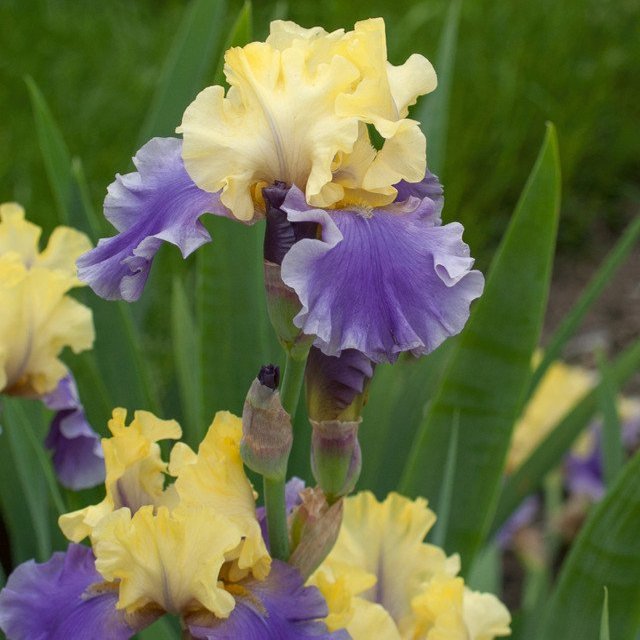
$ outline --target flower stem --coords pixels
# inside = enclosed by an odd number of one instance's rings
[[[290,415],[293,422],[298,404],[299,398],[303,383],[307,357],[295,359],[288,355],[287,356],[286,364],[283,381],[280,390],[281,402],[285,410]]]
[[[277,479],[263,477],[263,488],[271,555],[275,558],[285,561],[289,558],[289,542],[285,496],[286,473],[285,476]],[[301,359],[294,359],[288,353],[286,363],[283,382],[280,391],[282,406],[289,414],[293,423],[303,383],[306,361],[306,357]]]

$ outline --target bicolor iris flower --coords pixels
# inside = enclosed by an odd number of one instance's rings
[[[106,465],[105,499],[100,503],[60,517],[60,527],[72,542],[65,553],[56,553],[46,564],[24,563],[14,571],[0,595],[0,628],[13,640],[65,640],[128,639],[166,612],[180,617],[186,637],[209,640],[232,638],[328,638],[346,640],[346,632],[330,633],[322,620],[329,611],[318,589],[306,586],[295,568],[269,557],[256,514],[254,492],[243,470],[240,454],[241,420],[226,412],[218,413],[197,453],[183,443],[174,444],[168,465],[161,458],[159,441],[179,438],[182,432],[176,421],[162,420],[147,412],[138,411],[127,427],[125,410],[116,409],[109,426],[113,437],[102,440]],[[88,536],[91,546],[76,544]]]
[[[67,294],[72,289],[83,285],[76,276],[76,259],[92,247],[89,238],[73,228],[61,226],[54,229],[44,250],[39,250],[41,228],[25,219],[24,209],[15,203],[0,204],[0,345],[0,394],[38,398],[48,407],[56,411],[45,445],[53,451],[53,465],[60,481],[67,488],[78,489],[95,486],[104,480],[104,466],[98,436],[87,421],[72,375],[58,357],[66,346],[78,353],[92,347],[95,335],[91,310]]]
[[[85,235],[70,227],[59,227],[54,230],[45,249],[39,250],[40,228],[26,220],[23,208],[14,203],[0,204],[0,344],[0,393],[22,396],[39,397],[54,390],[60,381],[67,373],[67,369],[58,357],[65,347],[70,347],[75,354],[91,348],[95,337],[91,310],[66,294],[72,289],[82,285],[76,275],[76,259],[91,248],[91,244]]]
[[[368,491],[344,499],[344,516],[341,529],[334,548],[310,579],[310,583],[318,586],[327,600],[330,613],[326,620],[329,629],[346,628],[354,640],[377,638],[384,640],[437,640],[445,638],[453,640],[487,640],[510,635],[510,616],[507,609],[494,595],[471,591],[457,575],[460,565],[458,555],[448,557],[441,548],[423,541],[436,518],[423,499],[411,500],[393,492],[381,503]]]
[[[338,355],[345,349],[356,349],[374,361],[393,361],[404,350],[420,356],[433,350],[446,338],[459,332],[468,318],[470,302],[481,294],[484,282],[462,240],[463,227],[457,223],[441,225],[442,186],[426,168],[426,142],[417,122],[409,117],[409,107],[436,87],[435,71],[425,57],[415,54],[399,67],[387,62],[385,27],[382,18],[358,22],[352,31],[327,32],[320,28],[305,29],[291,22],[273,21],[268,39],[226,51],[224,71],[230,89],[217,86],[204,89],[184,113],[179,139],[153,139],[133,158],[138,171],[115,178],[105,201],[105,215],[120,232],[78,260],[80,276],[102,297],[134,300],[140,297],[152,260],[163,240],[177,245],[185,257],[211,238],[198,219],[206,212],[250,223],[279,214],[293,240],[282,259],[281,278],[298,296],[300,307],[293,323],[327,355]],[[283,198],[277,203],[267,201],[266,189],[283,188]],[[373,138],[382,139],[380,148],[374,147]]]

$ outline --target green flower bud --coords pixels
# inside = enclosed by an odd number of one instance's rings
[[[360,446],[357,437],[358,428],[361,420],[344,422],[335,420],[319,422],[312,420],[311,463],[314,478],[325,494],[329,503],[333,503],[339,498],[350,493],[354,488],[359,477],[362,463]]]
[[[262,368],[258,376],[251,385],[244,404],[242,419],[243,435],[240,448],[242,459],[248,468],[270,479],[285,479],[287,464],[293,441],[291,418],[282,406],[277,388],[279,380],[279,369],[271,365]]]
[[[306,488],[300,493],[301,503],[295,510],[290,519],[290,529],[293,551],[288,562],[297,568],[305,581],[323,561],[332,549],[337,539],[340,529],[343,513],[343,501],[339,500],[330,505],[320,488]]]

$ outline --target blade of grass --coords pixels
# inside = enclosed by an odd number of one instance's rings
[[[560,184],[557,143],[554,129],[550,124],[540,153],[491,268],[484,294],[476,304],[465,329],[459,338],[433,402],[416,435],[400,486],[401,492],[411,495],[423,495],[432,501],[439,495],[442,483],[441,462],[446,456],[449,444],[449,433],[455,411],[459,412],[460,422],[458,459],[465,461],[456,468],[452,500],[457,508],[451,512],[445,549],[460,552],[464,568],[468,568],[491,523],[498,497],[503,467],[512,429],[530,380],[530,359],[539,339],[548,293],[557,229]],[[436,514],[442,505],[436,504]]]
[[[230,47],[243,46],[251,40],[253,31],[252,28],[252,14],[253,16],[252,3],[247,0],[239,12],[233,25],[229,32],[222,51],[227,51]],[[224,56],[220,54],[214,77],[214,84],[221,85],[225,82],[224,71]]]
[[[545,475],[559,463],[573,442],[593,417],[598,408],[598,386],[583,398],[557,425],[529,457],[505,482],[492,527],[492,533],[496,532],[524,499],[540,486]],[[640,368],[640,340],[638,340],[616,359],[610,368],[610,375],[613,386],[620,387]]]
[[[578,328],[592,305],[599,297],[618,269],[628,256],[640,237],[640,217],[637,217],[628,227],[616,245],[611,251],[571,310],[565,317],[551,338],[544,352],[543,358],[534,372],[528,392],[528,398],[533,393],[552,362],[558,358],[567,342]]]
[[[452,505],[453,487],[457,462],[458,449],[459,423],[459,412],[455,412],[452,426],[444,473],[444,478],[440,490],[440,494],[438,500],[439,509],[436,523],[434,527],[432,540],[434,544],[440,547],[444,546],[447,536],[447,531]]]
[[[436,173],[442,172],[445,163],[448,126],[449,105],[455,65],[462,0],[452,0],[449,4],[436,58],[436,68],[438,76],[438,88],[434,93],[424,98],[422,103],[413,116],[422,123],[428,142],[427,153],[429,168]]]
[[[601,626],[602,590],[606,585],[608,592],[608,609],[610,633],[613,638],[635,639],[640,629],[640,607],[636,606],[640,599],[640,537],[637,533],[640,529],[640,452],[625,467],[605,497],[591,512],[562,567],[556,587],[544,609],[543,623],[538,638],[562,638],[568,640],[597,640]]]
[[[188,7],[179,26],[170,51],[166,59],[150,108],[140,132],[137,147],[139,147],[152,137],[172,135],[181,120],[182,113],[200,89],[216,55],[225,21],[227,5],[226,0],[194,0]]]
[[[611,485],[624,464],[624,452],[622,438],[622,427],[617,408],[617,389],[611,377],[608,364],[602,354],[597,353],[597,360],[601,383],[598,388],[598,396],[599,408],[603,419],[602,432],[602,450],[604,474],[604,480],[607,487]]]
[[[62,135],[41,92],[32,77],[28,76],[24,78],[30,96],[36,127],[36,131],[49,182],[52,192],[58,215],[46,221],[46,226],[49,230],[60,223],[68,225],[71,223],[70,209],[71,197],[71,177],[70,173],[71,161],[70,154]]]
[[[103,376],[97,363],[95,352],[89,351],[81,354],[67,353],[65,359],[66,363],[73,372],[78,385],[80,398],[90,422],[93,427],[105,425],[107,420],[115,406],[110,393],[105,384]]]
[[[2,414],[0,405],[0,505],[2,512],[2,519],[8,535],[8,544],[12,562],[14,566],[36,556],[39,547],[36,536],[36,529],[31,521],[29,508],[21,487],[16,466],[18,461],[14,459],[7,429],[11,426]]]
[[[31,455],[31,446],[28,441],[25,430],[25,415],[20,409],[20,400],[12,398],[3,398],[4,431],[3,435],[6,439],[13,461],[13,466],[22,495],[26,504],[26,509],[29,515],[30,525],[34,532],[36,547],[33,551],[39,561],[44,561],[51,555],[52,543],[49,519],[49,503],[43,477],[39,472],[37,460]],[[44,432],[44,428],[41,424],[41,431]]]
[[[197,351],[198,340],[195,322],[192,315],[184,288],[180,280],[176,276],[173,281],[172,304],[172,340],[182,406],[185,414],[184,431],[184,439],[191,447],[196,447],[204,435],[206,427],[202,414],[202,397],[200,363]]]
[[[98,216],[92,202],[88,184],[84,170],[83,164],[80,158],[74,157],[72,161],[71,170],[72,178],[76,186],[89,228],[91,237],[94,243],[100,238],[106,235],[106,228],[105,219]]]
[[[394,365],[378,365],[370,388],[369,400],[363,411],[363,425],[359,432],[359,438],[362,450],[363,467],[359,484],[371,490],[381,499],[398,486],[414,436],[424,416],[427,405],[432,398],[455,341],[452,338],[426,357],[417,359],[410,355],[402,356]],[[305,464],[308,464],[308,448],[303,454]]]
[[[21,406],[17,404],[14,409],[20,421],[20,425],[26,438],[29,443],[34,454],[46,483],[48,491],[58,516],[68,512],[63,498],[50,460],[43,447],[43,441],[38,439],[29,420],[27,418]]]
[[[608,590],[606,586],[603,587],[604,593],[602,612],[601,616],[600,633],[600,640],[610,640],[609,616],[608,605]]]

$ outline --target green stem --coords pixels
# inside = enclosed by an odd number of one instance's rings
[[[306,356],[302,359],[293,359],[291,356],[287,355],[286,365],[282,384],[280,390],[281,403],[283,407],[291,417],[292,423],[294,420],[299,398],[303,383],[306,364]]]
[[[271,553],[272,557],[286,561],[289,556],[289,541],[285,497],[286,472],[284,477],[276,479],[263,478],[263,488]],[[300,359],[294,359],[288,353],[283,380],[280,390],[281,401],[283,407],[291,417],[293,423],[303,383],[306,363],[306,358]]]
[[[289,556],[289,541],[285,497],[285,479],[270,479],[263,476],[263,488],[270,545],[271,556],[280,560],[286,561]]]

